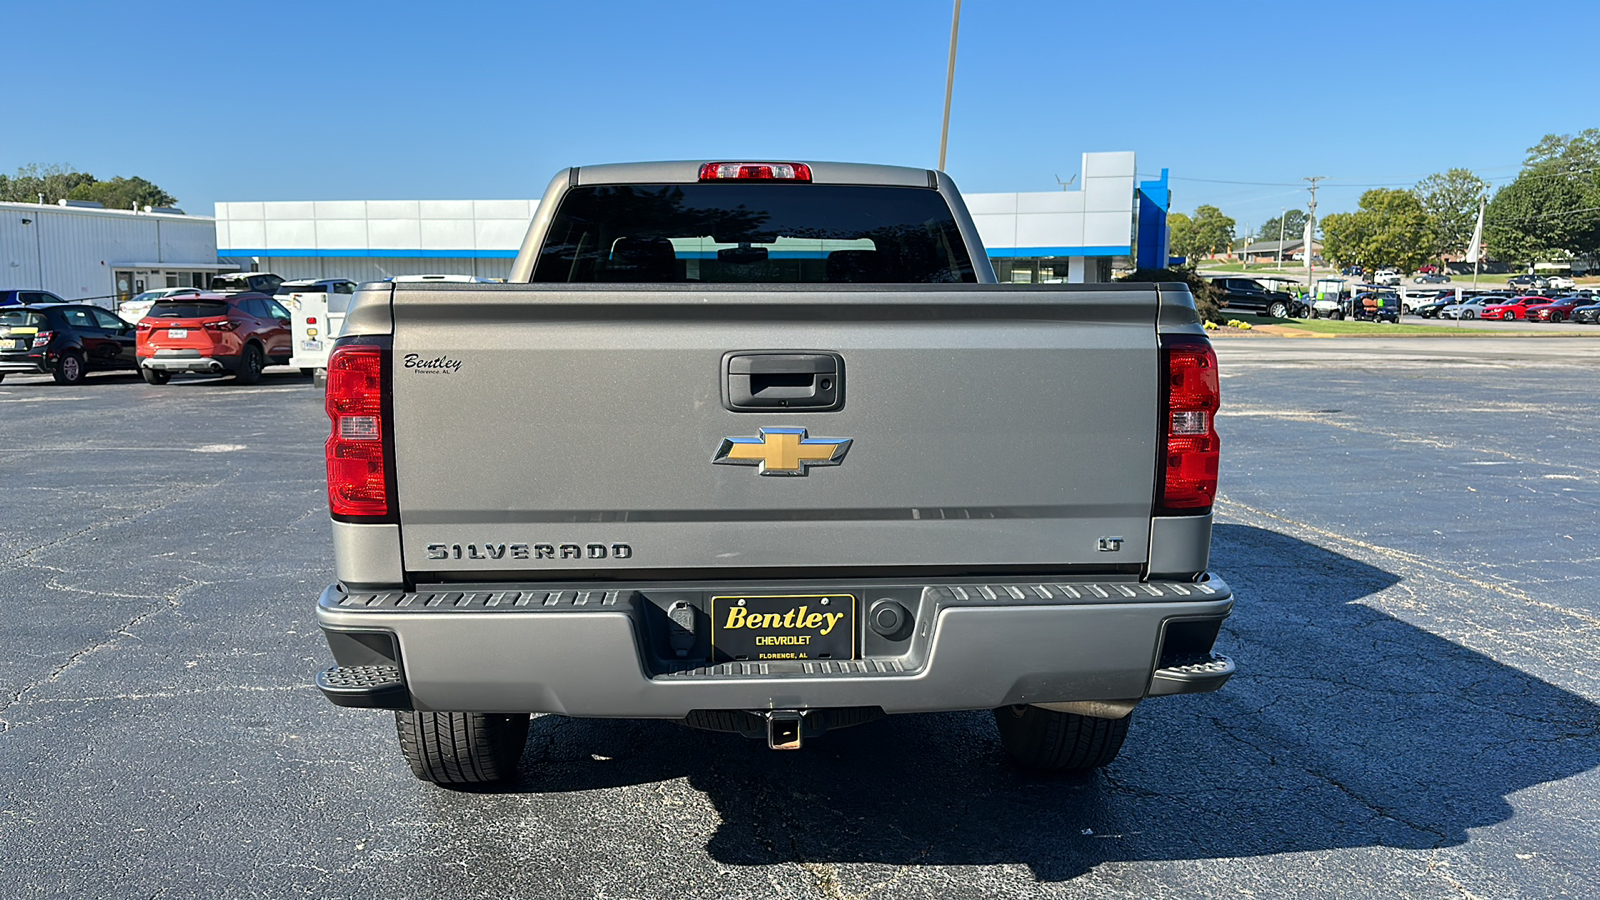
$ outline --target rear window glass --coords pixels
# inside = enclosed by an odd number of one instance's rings
[[[6,310],[0,308],[0,327],[23,328],[45,328],[46,320],[42,314],[33,311],[14,309]]]
[[[227,314],[227,303],[222,300],[201,300],[186,297],[165,299],[155,302],[147,316],[157,318],[193,318],[222,316]]]
[[[284,296],[295,293],[327,293],[330,287],[325,283],[320,283],[308,285],[295,285],[286,283],[278,286],[275,292],[275,296]]]
[[[976,282],[975,272],[949,206],[935,190],[921,188],[847,185],[746,184],[631,185],[576,187],[568,192],[553,220],[532,277],[533,282],[872,283]]]
[[[235,276],[218,276],[213,279],[212,286],[214,290],[223,290],[242,291],[251,289],[252,285],[248,276]]]

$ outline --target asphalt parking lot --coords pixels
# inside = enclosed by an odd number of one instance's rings
[[[517,787],[508,793],[446,791],[412,779],[385,714],[332,708],[309,683],[328,657],[312,614],[317,592],[332,579],[320,456],[326,421],[308,379],[275,369],[256,387],[207,378],[149,387],[133,376],[95,376],[76,388],[11,375],[0,393],[0,896],[816,897],[1594,896],[1600,879],[1600,593],[1600,480],[1593,446],[1600,345],[1591,339],[1426,338],[1316,341],[1256,337],[1218,340],[1225,390],[1223,485],[1212,560],[1239,598],[1219,647],[1240,661],[1240,673],[1220,694],[1155,700],[1139,708],[1123,756],[1097,775],[1038,781],[1009,769],[986,713],[897,717],[825,736],[797,755],[665,723],[535,719]]]

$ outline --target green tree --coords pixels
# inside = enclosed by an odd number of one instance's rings
[[[1526,169],[1544,172],[1560,171],[1568,173],[1589,174],[1600,167],[1600,129],[1590,128],[1575,136],[1547,134],[1535,146],[1528,149],[1525,164]]]
[[[1429,258],[1435,239],[1432,222],[1415,195],[1407,191],[1387,189],[1374,189],[1363,193],[1356,212],[1331,214],[1322,220],[1324,255],[1341,265],[1360,265],[1366,268],[1395,267],[1405,271],[1413,270]]]
[[[1362,226],[1355,213],[1331,213],[1319,221],[1322,234],[1322,255],[1339,266],[1367,266],[1361,256],[1364,237],[1360,232]]]
[[[1556,259],[1600,250],[1600,212],[1593,208],[1600,205],[1600,193],[1592,180],[1527,168],[1515,181],[1499,190],[1490,202],[1486,216],[1486,241],[1494,258],[1528,266],[1541,259]]]
[[[1167,221],[1169,232],[1169,246],[1171,255],[1192,258],[1192,246],[1193,224],[1192,220],[1188,215],[1176,211],[1169,213]]]
[[[79,185],[69,193],[68,198],[75,200],[98,201],[109,209],[119,209],[142,208],[147,205],[154,207],[168,207],[177,204],[177,199],[150,182],[140,177],[124,178],[119,176],[107,181],[100,181]]]
[[[0,176],[0,201],[37,203],[42,193],[44,203],[51,204],[68,197],[71,192],[81,186],[94,183],[96,179],[90,174],[77,171],[69,165],[56,164],[45,166],[31,164],[19,168],[13,177]]]
[[[1488,192],[1489,183],[1466,169],[1454,168],[1427,177],[1416,184],[1412,191],[1432,221],[1435,240],[1430,250],[1432,256],[1441,261],[1444,254],[1464,252],[1470,242],[1476,223],[1480,198]]]
[[[1261,226],[1255,239],[1261,241],[1280,241],[1280,222],[1282,239],[1287,242],[1302,240],[1307,213],[1297,209],[1289,209],[1280,217],[1273,217]]]
[[[1219,208],[1209,205],[1200,205],[1193,214],[1190,240],[1193,254],[1185,254],[1194,259],[1212,255],[1227,249],[1232,245],[1236,223],[1234,219],[1223,214]]]

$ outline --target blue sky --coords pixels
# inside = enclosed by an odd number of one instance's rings
[[[346,3],[13,3],[5,13],[9,63],[0,79],[0,172],[31,162],[65,162],[100,176],[141,175],[167,188],[191,212],[208,214],[217,200],[534,197],[564,165],[663,158],[825,159],[933,166],[937,161],[951,0],[820,2]],[[1136,150],[1144,174],[1171,168],[1177,209],[1213,202],[1245,225],[1306,201],[1300,177],[1324,174],[1320,213],[1352,208],[1366,185],[1403,186],[1431,172],[1462,165],[1504,184],[1540,136],[1600,126],[1593,82],[1560,48],[1600,29],[1600,4],[1590,0],[1523,0],[1519,3],[1349,0],[1338,4],[969,0],[964,5],[947,169],[966,192],[1049,190],[1077,172],[1083,150]]]

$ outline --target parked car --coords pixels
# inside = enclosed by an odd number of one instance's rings
[[[1285,292],[1268,290],[1254,279],[1229,277],[1213,279],[1213,284],[1223,292],[1218,305],[1229,311],[1260,314],[1278,318],[1305,317],[1305,304]]]
[[[11,306],[24,306],[49,303],[64,303],[69,302],[49,291],[27,290],[0,290],[0,307]]]
[[[1586,301],[1591,305],[1580,306],[1573,309],[1571,319],[1574,323],[1591,324],[1600,324],[1600,303],[1595,303],[1592,297]]]
[[[1544,277],[1528,274],[1511,277],[1507,282],[1508,287],[1521,290],[1542,290],[1550,287],[1548,280]]]
[[[1425,288],[1407,287],[1400,290],[1399,294],[1403,313],[1413,313],[1422,306],[1441,299],[1446,299],[1450,302],[1455,302],[1455,291],[1433,288]]]
[[[266,365],[287,365],[292,354],[289,312],[272,298],[258,293],[231,294],[208,293],[160,300],[137,325],[137,357],[140,374],[149,384],[166,384],[175,372],[218,374],[228,372],[244,384],[257,381]]]
[[[1436,273],[1426,273],[1415,276],[1412,280],[1414,284],[1438,284],[1449,283],[1453,280],[1447,275]]]
[[[1451,302],[1435,311],[1435,316],[1441,319],[1454,319],[1470,320],[1477,319],[1486,305],[1503,304],[1507,298],[1495,296],[1476,296],[1467,298],[1460,303]]]
[[[1525,319],[1529,307],[1535,306],[1551,302],[1551,298],[1539,296],[1520,296],[1504,302],[1485,306],[1479,317],[1488,320],[1500,320],[1509,321],[1515,319]]]
[[[1439,297],[1431,301],[1421,302],[1411,307],[1408,311],[1422,318],[1438,318],[1444,308],[1455,304],[1455,299],[1453,295]]]
[[[272,295],[285,279],[273,273],[230,273],[213,277],[210,289],[212,293],[225,295],[246,292],[256,292]]]
[[[1548,289],[1566,291],[1574,290],[1577,286],[1576,282],[1570,277],[1556,275],[1547,277],[1547,285]]]
[[[1576,296],[1564,296],[1543,304],[1527,307],[1525,317],[1530,321],[1534,321],[1558,323],[1571,318],[1574,310],[1591,302],[1587,298]]]
[[[1373,280],[1375,284],[1383,286],[1398,286],[1403,281],[1403,275],[1397,270],[1390,268],[1386,268],[1378,271],[1375,275]]]
[[[135,366],[135,327],[107,311],[87,304],[56,303],[0,309],[0,379],[7,373],[51,374],[58,384],[79,384],[88,372],[99,370],[132,370]]]
[[[192,287],[184,288],[167,288],[143,292],[118,306],[118,315],[126,321],[134,324],[145,315],[156,301],[168,297],[198,295],[202,290]]]

